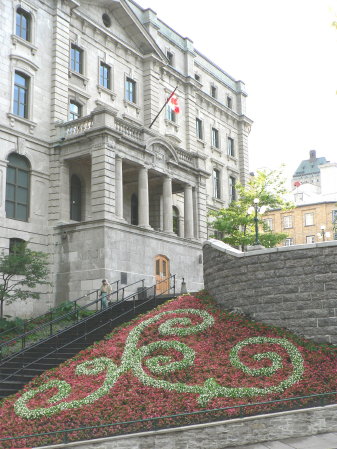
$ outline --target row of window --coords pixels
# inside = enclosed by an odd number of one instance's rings
[[[220,175],[220,171],[217,169],[213,169],[212,175],[213,187],[213,198],[220,199],[221,197],[221,188]],[[236,178],[232,176],[229,176],[229,203],[230,203],[236,200]]]
[[[19,6],[16,12],[16,35],[27,41],[31,41],[31,34],[32,18],[30,14]],[[84,74],[84,53],[82,48],[75,44],[71,44],[70,53],[70,69],[74,72],[81,74]],[[111,66],[101,61],[99,69],[99,85],[110,90],[112,89],[112,71]],[[127,78],[125,88],[125,99],[130,102],[136,103],[136,83],[132,78]],[[22,95],[25,100],[25,109],[22,105],[21,109],[17,107],[15,110],[21,112],[17,115],[27,118],[27,95],[23,90]],[[218,89],[214,84],[210,84],[210,95],[216,99],[218,95]],[[23,89],[28,89],[28,81],[26,76],[20,73],[21,79],[21,84],[23,85]],[[167,50],[166,55],[170,65],[173,65],[174,57],[173,53]],[[174,112],[172,109],[166,113],[172,115],[166,118],[172,121],[176,121],[176,117]],[[227,107],[232,109],[232,98],[227,94]],[[103,14],[103,22],[108,28],[107,19],[107,14]],[[200,81],[200,75],[195,74],[195,79]],[[77,105],[78,113],[79,114],[79,105]]]
[[[304,227],[305,226],[311,226],[315,224],[314,221],[314,212],[310,212],[308,213],[304,213],[303,218]],[[283,216],[282,219],[283,225],[283,229],[286,229],[293,228],[293,215],[288,215],[290,216]],[[263,220],[267,228],[268,229],[272,230],[273,228],[273,218],[267,218]],[[334,223],[337,221],[337,210],[333,210],[332,213],[331,222]]]
[[[211,129],[211,146],[215,148],[220,148],[220,134],[218,129],[213,127]],[[196,121],[196,135],[199,140],[204,140],[203,121],[199,118],[197,116]],[[234,139],[230,137],[227,137],[227,154],[230,156],[235,157]]]
[[[322,240],[323,239],[319,237],[314,235],[309,235],[307,236],[306,237],[306,244],[312,244],[316,242],[316,241],[321,242]],[[284,240],[284,246],[291,246],[295,244],[294,239],[289,237]],[[336,240],[337,240],[337,233],[334,233],[333,235],[333,239]]]

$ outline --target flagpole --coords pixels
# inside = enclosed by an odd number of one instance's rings
[[[166,101],[156,116],[151,123],[149,127],[150,128],[151,128],[155,121],[156,121],[160,114],[168,103],[172,97],[175,93],[178,87],[178,84],[173,91],[167,99]]]

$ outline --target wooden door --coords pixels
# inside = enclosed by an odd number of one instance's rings
[[[170,276],[170,272],[169,259],[165,256],[161,255],[157,255],[155,259],[155,265],[156,287],[156,293],[158,294],[165,293],[169,293],[169,288],[170,282],[169,278]]]

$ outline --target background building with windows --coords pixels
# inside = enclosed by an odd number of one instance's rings
[[[0,22],[2,41],[0,53],[2,72],[0,111],[0,206],[0,247],[7,252],[16,239],[28,241],[31,248],[50,253],[53,286],[37,304],[29,303],[24,310],[29,314],[63,300],[75,298],[98,287],[102,278],[128,283],[144,278],[149,285],[174,273],[185,278],[190,291],[202,287],[201,244],[207,237],[207,211],[227,206],[235,196],[235,183],[239,180],[244,184],[248,176],[248,136],[252,122],[245,114],[246,91],[243,82],[234,79],[197,50],[190,39],[182,37],[157,17],[152,9],[143,9],[131,0],[64,1],[11,0],[2,3]],[[152,122],[175,87],[180,113],[168,105],[153,124]]]
[[[287,199],[295,204],[295,208],[289,211],[275,210],[268,211],[263,218],[266,224],[271,231],[287,233],[289,237],[282,244],[286,246],[311,243],[316,243],[325,240],[330,240],[337,239],[337,164],[326,161],[325,157],[317,158],[314,149],[310,153],[310,158],[301,162],[293,177],[293,189]]]

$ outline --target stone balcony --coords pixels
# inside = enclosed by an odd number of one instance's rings
[[[143,147],[149,139],[155,137],[166,138],[154,131],[132,122],[129,120],[117,117],[117,110],[106,107],[98,107],[88,115],[75,120],[56,124],[56,140],[66,142],[105,129],[110,130],[116,137],[128,140],[138,144]],[[187,151],[181,148],[169,141],[170,144],[173,145],[179,161],[180,162],[194,168],[201,168],[200,164],[205,158],[198,154],[193,152]]]

